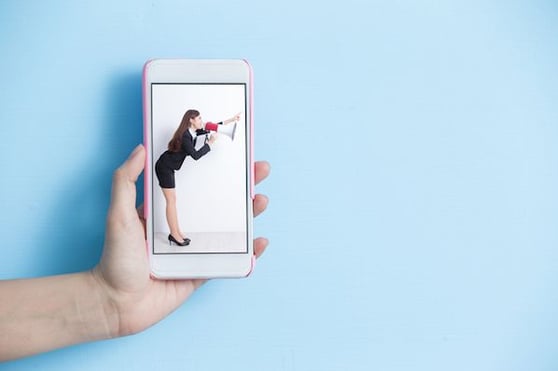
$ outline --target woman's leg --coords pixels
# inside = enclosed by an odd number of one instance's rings
[[[176,204],[176,192],[174,188],[161,188],[165,197],[166,201],[166,216],[168,225],[170,230],[170,234],[178,241],[182,241],[183,240],[178,223]]]

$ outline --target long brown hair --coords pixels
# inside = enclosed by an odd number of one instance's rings
[[[175,132],[172,138],[168,144],[168,150],[174,152],[180,151],[182,143],[182,138],[185,131],[191,127],[190,119],[196,118],[200,115],[199,111],[191,109],[191,110],[186,111],[178,128]]]

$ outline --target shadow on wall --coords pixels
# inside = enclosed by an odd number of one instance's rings
[[[61,198],[56,201],[50,213],[49,223],[36,232],[41,240],[42,247],[34,260],[35,267],[30,267],[32,272],[36,272],[36,276],[67,273],[90,269],[96,265],[101,256],[104,240],[106,214],[108,209],[113,171],[124,161],[135,146],[143,141],[143,129],[141,79],[141,72],[119,74],[109,79],[106,91],[105,118],[99,125],[103,127],[97,131],[98,142],[95,147],[95,151],[85,158],[81,167],[83,171],[76,173],[59,193]],[[138,180],[137,193],[138,203],[143,203],[143,174]]]

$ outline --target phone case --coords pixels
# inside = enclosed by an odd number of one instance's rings
[[[250,94],[249,103],[250,117],[251,119],[249,124],[250,128],[250,141],[249,145],[250,149],[249,158],[250,180],[249,190],[250,190],[249,196],[252,201],[255,199],[255,177],[254,144],[254,84],[253,69],[251,65],[246,59],[241,59],[247,64],[249,71],[249,90]],[[142,74],[142,89],[143,115],[144,145],[148,153],[151,153],[148,130],[150,130],[147,125],[148,119],[148,115],[146,101],[147,97],[146,94],[148,81],[146,71],[150,63],[157,59],[150,59],[144,64]],[[147,190],[152,183],[152,176],[151,171],[148,171],[149,161],[146,155],[146,160],[144,166],[144,189]],[[143,210],[145,221],[149,218],[150,206],[153,201],[149,192],[145,192],[144,197],[144,205]],[[255,270],[256,260],[255,254],[251,256],[251,266],[249,272],[243,277],[247,277]],[[148,241],[146,239],[146,252],[151,258]],[[151,278],[160,279],[152,273]]]

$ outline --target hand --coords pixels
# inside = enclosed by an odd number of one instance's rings
[[[136,210],[136,182],[144,167],[145,151],[143,146],[139,145],[120,168],[114,172],[111,203],[108,214],[104,251],[100,263],[90,272],[98,284],[99,294],[106,302],[107,322],[113,336],[122,336],[139,332],[158,322],[182,304],[205,280],[198,279],[190,280],[155,280],[151,278],[145,242],[145,229],[142,223],[143,213]],[[256,162],[255,167],[256,184],[268,176],[270,168],[267,162]],[[268,202],[267,196],[256,195],[253,204],[254,216],[258,215],[266,209]],[[268,244],[268,239],[258,237],[254,242],[254,251],[257,258],[261,255]]]
[[[232,119],[233,121],[237,122],[241,119],[240,118],[241,113],[237,113]]]
[[[214,132],[210,135],[210,136],[208,140],[208,142],[210,145],[214,143],[217,139],[218,138],[218,134]]]

